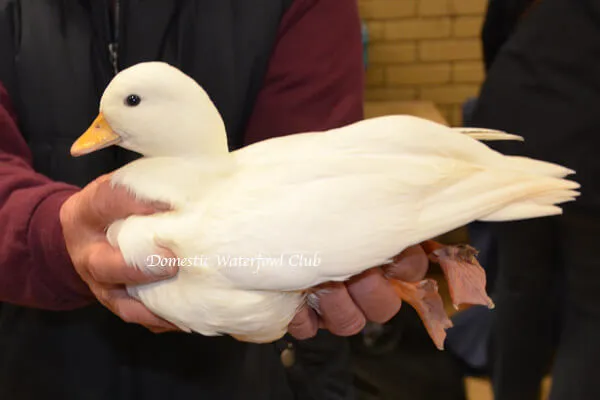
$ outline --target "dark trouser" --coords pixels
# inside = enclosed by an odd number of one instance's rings
[[[499,260],[499,273],[496,289],[496,305],[492,351],[495,400],[531,400],[539,398],[540,381],[554,357],[553,378],[551,400],[571,399],[575,400],[600,399],[600,280],[600,262],[597,255],[600,244],[600,212],[568,208],[564,216],[529,220],[495,225],[498,240]]]

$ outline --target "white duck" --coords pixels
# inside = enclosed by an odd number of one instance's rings
[[[174,211],[148,216],[135,216],[111,225],[107,238],[121,250],[128,264],[147,269],[148,256],[159,253],[161,247],[169,247],[182,263],[179,274],[168,281],[129,288],[131,294],[144,303],[149,309],[184,330],[209,335],[228,334],[245,341],[268,342],[284,336],[289,322],[306,299],[307,290],[326,281],[343,281],[370,268],[388,263],[404,249],[476,220],[503,221],[561,214],[558,204],[575,199],[579,185],[563,178],[574,171],[557,165],[520,157],[504,156],[475,139],[518,139],[500,132],[454,129],[412,116],[389,116],[361,121],[342,128],[270,139],[229,153],[223,120],[206,93],[194,80],[165,63],[141,63],[118,74],[103,93],[99,116],[89,129],[73,146],[72,155],[80,155],[115,144],[145,156],[115,172],[111,182],[128,187],[138,198],[168,202]],[[449,326],[447,318],[434,315],[438,310],[426,297],[437,289],[429,280],[412,286],[396,281],[399,294],[417,306],[439,348],[443,339],[443,330]],[[436,257],[446,259],[446,270],[472,260],[437,251]],[[459,302],[491,303],[481,288]]]

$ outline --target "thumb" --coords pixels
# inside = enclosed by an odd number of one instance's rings
[[[177,265],[157,269],[150,271],[143,267],[139,268],[135,266],[128,265],[124,259],[122,254],[118,249],[113,247],[106,240],[101,240],[94,244],[90,251],[87,266],[87,273],[96,281],[104,284],[123,285],[132,285],[145,284],[162,280],[169,278],[177,274],[178,270]]]
[[[153,203],[137,200],[134,195],[130,193],[128,189],[122,186],[112,186],[109,180],[103,180],[94,182],[88,197],[90,216],[96,224],[104,227],[117,220],[124,219],[132,215],[149,215],[158,212],[167,211],[170,207],[168,204],[154,202]]]

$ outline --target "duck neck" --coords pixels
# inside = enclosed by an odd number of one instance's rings
[[[191,121],[187,124],[181,121],[176,130],[164,129],[152,136],[158,138],[146,148],[152,150],[142,153],[148,157],[200,157],[217,158],[227,156],[229,153],[228,142],[224,124],[220,120],[209,123],[198,124],[197,121]],[[172,135],[165,140],[164,130],[172,132]],[[201,125],[201,129],[197,128]]]
[[[227,144],[227,140],[220,141],[216,140],[205,140],[209,138],[205,137],[190,141],[184,144],[180,144],[173,142],[163,145],[156,151],[145,155],[149,157],[195,157],[218,158],[228,156],[229,153]]]

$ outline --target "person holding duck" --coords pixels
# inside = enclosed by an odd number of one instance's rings
[[[203,85],[222,114],[231,150],[268,138],[297,132],[335,128],[363,119],[363,70],[360,23],[356,1],[271,0],[222,2],[187,0],[169,2],[118,0],[49,1],[1,0],[0,5],[0,185],[0,399],[28,400],[54,396],[63,399],[268,399],[352,399],[352,379],[348,366],[348,345],[343,337],[359,332],[367,319],[384,322],[397,312],[402,302],[377,268],[348,283],[331,284],[320,295],[320,315],[304,307],[290,325],[289,332],[302,340],[288,336],[272,344],[248,344],[227,336],[211,338],[179,332],[126,293],[125,285],[145,284],[175,276],[177,269],[164,269],[154,275],[130,268],[106,239],[105,226],[129,216],[165,212],[165,204],[137,202],[125,189],[111,187],[106,175],[139,156],[116,146],[79,159],[70,157],[69,147],[94,119],[102,93],[116,73],[140,62],[160,60],[175,65]],[[420,248],[407,255],[406,280],[421,280],[428,263]],[[281,353],[293,349],[296,362],[288,369],[281,364]]]
[[[470,248],[445,248],[426,240],[474,220],[503,221],[561,214],[559,204],[576,199],[578,184],[563,178],[574,172],[564,167],[526,158],[505,156],[488,148],[481,140],[514,140],[520,137],[495,131],[453,129],[413,117],[393,116],[358,122],[362,117],[362,72],[359,19],[355,3],[339,8],[338,2],[268,2],[267,10],[240,2],[223,8],[202,2],[151,3],[118,2],[34,3],[9,0],[0,11],[0,27],[7,34],[0,49],[9,62],[0,69],[0,77],[8,89],[2,95],[2,171],[0,175],[0,217],[7,225],[2,256],[0,347],[6,354],[0,367],[0,397],[34,399],[44,392],[64,398],[135,398],[188,397],[280,399],[299,397],[286,383],[285,369],[278,362],[277,346],[288,332],[298,339],[313,338],[322,327],[341,337],[357,333],[367,321],[385,322],[397,312],[403,299],[416,307],[437,346],[441,349],[448,324],[434,281],[424,279],[429,257],[439,262],[449,279],[454,304],[493,304],[484,292],[485,280]],[[148,268],[148,255],[194,257],[197,252],[249,255],[264,248],[270,256],[296,248],[310,255],[322,250],[324,264],[292,274],[285,268],[268,268],[257,273],[212,268]],[[341,393],[325,385],[312,391],[314,399],[350,396],[347,385]],[[92,116],[100,94],[100,113],[84,135],[75,140],[85,120]],[[19,385],[18,375],[36,368],[36,385]],[[217,50],[203,34],[210,31],[228,37]],[[102,151],[76,160],[63,158],[71,140],[73,156]],[[50,76],[31,73],[33,65],[45,64]],[[328,17],[335,15],[347,23],[334,29]],[[339,370],[343,346],[330,362]],[[39,30],[20,32],[20,26],[44,26]],[[102,63],[96,56],[108,49],[109,58]],[[148,14],[143,27],[134,16]],[[264,25],[248,24],[253,18],[263,18]],[[162,30],[161,42],[147,41]],[[352,44],[339,51],[338,44],[345,40]],[[81,23],[88,20],[93,24],[83,32]],[[108,32],[98,19],[116,29]],[[60,41],[48,43],[48,32]],[[13,110],[6,93],[16,100]],[[299,60],[298,45],[306,51]],[[298,189],[285,194],[283,186]],[[158,56],[163,62],[145,62]]]

